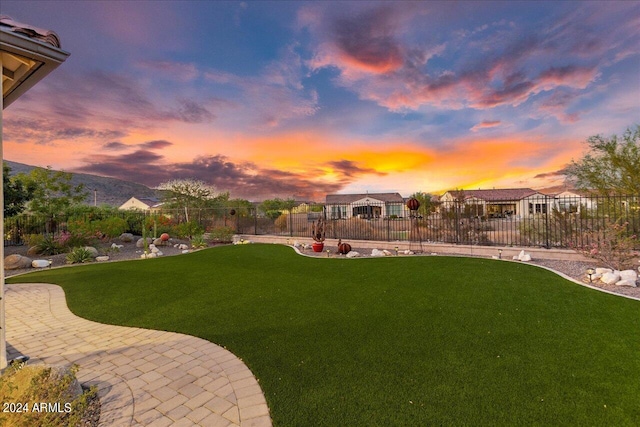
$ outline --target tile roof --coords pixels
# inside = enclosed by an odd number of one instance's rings
[[[529,188],[516,188],[512,189],[465,190],[448,191],[453,197],[458,197],[462,193],[466,199],[473,197],[487,201],[507,201],[520,200],[530,196],[538,194],[543,195],[539,192]]]
[[[9,27],[3,29],[26,36],[26,37],[47,43],[57,48],[61,48],[60,40],[57,34],[52,31],[42,29],[15,21],[10,17],[6,15],[0,15],[0,27]]]

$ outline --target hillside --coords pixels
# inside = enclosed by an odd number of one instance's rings
[[[95,193],[98,205],[106,204],[114,206],[119,206],[133,196],[140,198],[158,197],[156,191],[144,185],[122,180],[94,175],[78,173],[73,173],[72,182],[73,185],[83,184],[88,194],[86,200],[86,204],[94,205],[94,190],[98,190]],[[37,167],[19,163],[4,160],[11,170],[10,177],[19,173],[27,174]]]

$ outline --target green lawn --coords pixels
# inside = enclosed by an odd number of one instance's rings
[[[276,426],[557,425],[640,425],[640,303],[578,286],[547,271],[522,264],[483,259],[444,257],[397,257],[377,259],[315,259],[298,256],[289,247],[270,245],[244,245],[213,248],[187,255],[150,260],[90,265],[35,273],[10,279],[6,282],[51,282],[64,287],[71,310],[83,318],[114,324],[183,332],[223,345],[243,359],[260,380]]]

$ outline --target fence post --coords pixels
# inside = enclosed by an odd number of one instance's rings
[[[257,235],[257,221],[258,223],[257,216],[257,207],[254,207],[254,235]]]
[[[292,208],[290,208],[289,213],[289,233],[290,237],[293,237],[293,215]]]
[[[548,197],[546,194],[544,197],[545,223],[545,234],[546,248],[549,249],[550,247],[550,240],[549,231],[550,233],[549,226],[550,228],[549,219],[549,208]]]

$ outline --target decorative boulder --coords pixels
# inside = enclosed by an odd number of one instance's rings
[[[373,257],[384,257],[385,255],[386,254],[382,251],[377,249],[373,249],[371,255]]]
[[[624,286],[633,287],[637,287],[635,280],[632,280],[624,279],[614,283],[618,286]]]
[[[155,258],[157,257],[157,254],[153,253],[150,253],[146,254],[141,254],[141,257],[142,259]]]
[[[32,267],[35,268],[44,268],[49,267],[49,261],[47,260],[43,260],[39,259],[41,260],[33,260],[31,264]]]
[[[517,257],[514,257],[514,261],[516,259],[520,261],[527,262],[532,260],[531,255],[527,253],[523,250],[521,250],[521,251]]]
[[[87,246],[83,248],[90,253],[93,259],[99,256],[99,252],[98,251],[95,247]]]
[[[414,252],[410,250],[405,250],[403,253],[406,255],[414,255]]]
[[[134,238],[133,234],[129,233],[124,233],[120,235],[119,239],[123,242],[133,242]]]
[[[351,258],[360,257],[360,253],[356,251],[349,251],[346,255],[347,258]]]
[[[182,250],[182,254],[186,254],[191,252],[191,251],[187,249],[183,249],[185,250]]]
[[[6,257],[4,261],[4,266],[5,270],[12,270],[28,268],[32,267],[32,259],[18,254],[14,254]]]
[[[383,252],[385,256],[390,256],[392,255],[391,251],[385,250],[381,251]]]
[[[596,274],[602,275],[606,273],[612,273],[613,271],[612,269],[608,268],[596,268],[595,271]]]
[[[28,256],[32,256],[39,255],[40,253],[40,251],[38,247],[36,246],[31,246],[27,251],[26,255]]]
[[[124,247],[124,245],[119,245],[115,243],[112,243],[111,248],[114,249],[120,249]]]
[[[136,242],[136,247],[141,248],[145,247],[144,246],[144,240],[145,239],[141,238]],[[148,237],[146,239],[147,244],[151,244],[153,243],[153,239],[152,239]]]
[[[184,244],[179,244],[178,247],[178,249],[182,250],[186,250],[188,249],[188,245]]]
[[[604,283],[607,284],[614,284],[621,280],[619,275],[612,272],[611,273],[607,273],[603,274],[600,280]]]
[[[96,256],[96,261],[100,262],[104,262],[109,260],[109,256],[98,256],[97,258]]]

